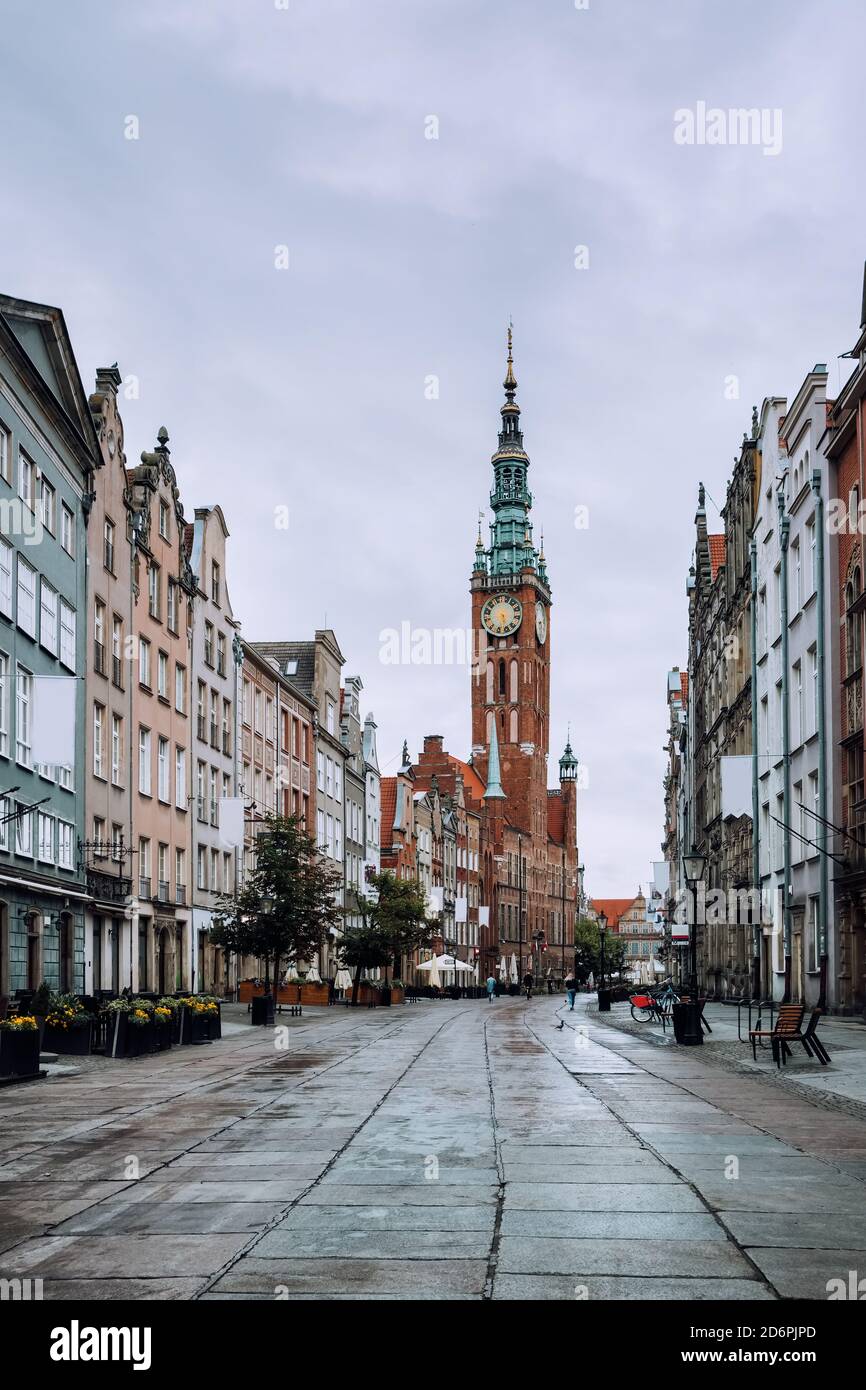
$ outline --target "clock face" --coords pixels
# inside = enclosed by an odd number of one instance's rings
[[[536,632],[539,643],[543,645],[545,641],[547,633],[547,618],[546,609],[543,603],[539,602],[536,607],[535,614],[535,620]]]
[[[505,637],[517,631],[522,621],[522,605],[516,597],[506,594],[499,594],[487,600],[483,606],[481,613],[481,620],[484,627],[492,636]]]

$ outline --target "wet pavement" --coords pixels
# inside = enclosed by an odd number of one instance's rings
[[[275,1039],[238,1016],[219,1044],[91,1069],[0,1092],[0,1278],[42,1278],[46,1299],[489,1299],[827,1299],[827,1281],[866,1267],[866,1121],[820,1108],[756,1075],[735,1076],[683,1048],[663,1048],[598,1023],[585,1007],[567,1013],[560,998],[425,1003],[386,1010],[310,1010]]]

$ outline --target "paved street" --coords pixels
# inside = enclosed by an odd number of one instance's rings
[[[828,1111],[759,1077],[734,1075],[681,1048],[662,1048],[595,1022],[584,1008],[563,1015],[562,999],[427,1003],[388,1010],[318,1010],[290,1022],[287,1051],[234,1015],[223,1042],[0,1091],[0,1277],[42,1277],[46,1299],[160,1298],[711,1299],[826,1298],[826,1281],[866,1266],[866,1122]]]

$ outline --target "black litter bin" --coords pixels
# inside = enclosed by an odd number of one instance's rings
[[[611,1005],[611,990],[607,988],[597,990],[598,1004],[598,1012],[609,1012]]]
[[[267,1026],[273,1025],[275,1017],[275,1008],[273,996],[270,994],[262,996],[254,996],[251,1001],[251,1021],[253,1025]]]
[[[679,1002],[672,1005],[672,1010],[674,1034],[676,1042],[683,1045],[703,1045],[703,1032],[701,1022],[701,1007],[699,1003]]]

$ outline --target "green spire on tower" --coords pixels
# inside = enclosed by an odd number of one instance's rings
[[[506,398],[501,410],[502,423],[498,438],[498,447],[492,457],[494,485],[490,498],[494,519],[488,569],[493,576],[515,575],[527,567],[538,570],[538,554],[532,544],[532,527],[529,517],[532,501],[527,482],[529,458],[524,449],[520,420],[520,409],[515,400],[517,385],[513,367],[513,331],[509,324],[507,339],[507,369],[503,384]]]

